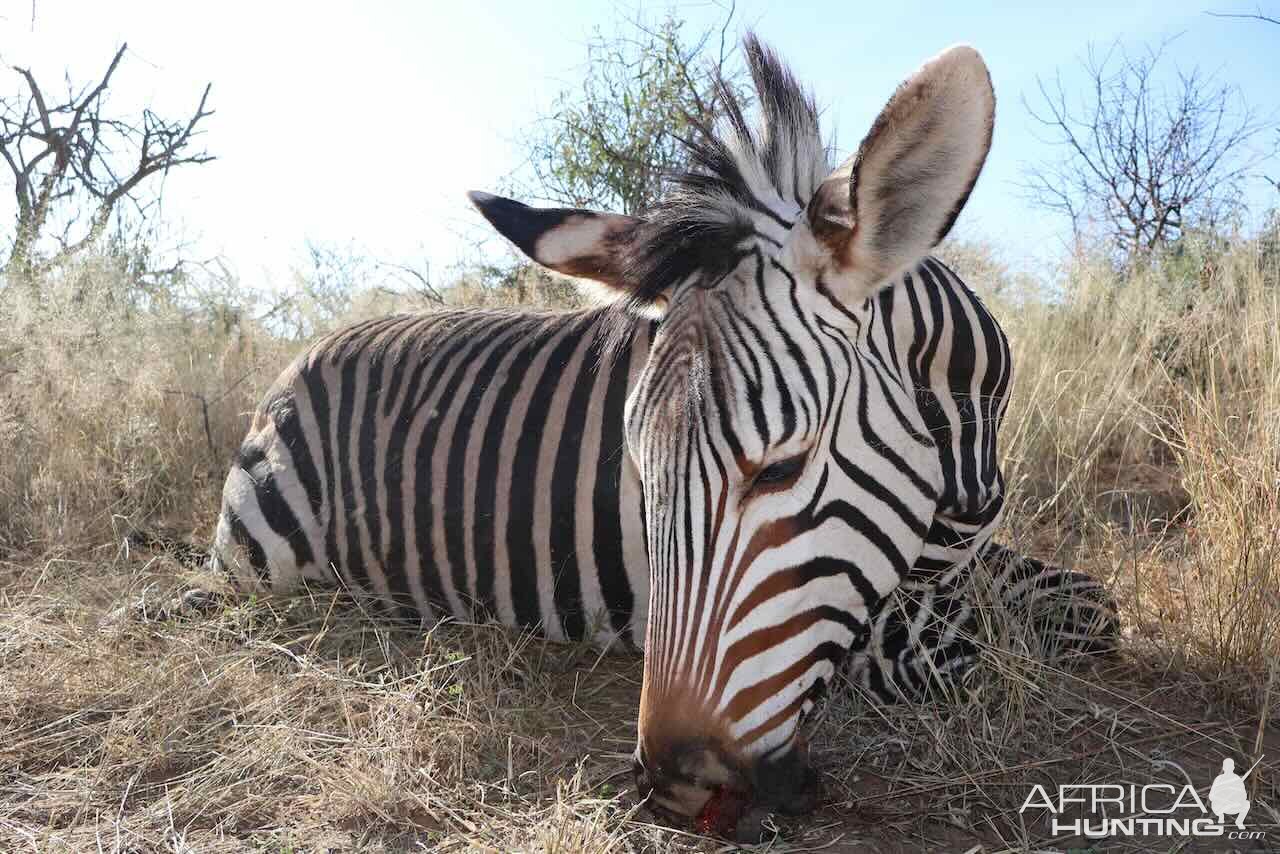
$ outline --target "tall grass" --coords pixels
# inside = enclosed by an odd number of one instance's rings
[[[1005,472],[1014,494],[1008,517],[1009,533],[1052,555],[1110,575],[1124,602],[1131,628],[1185,660],[1219,671],[1265,672],[1280,652],[1280,630],[1275,595],[1280,584],[1280,256],[1262,252],[1263,242],[1249,242],[1209,257],[1169,257],[1142,270],[1121,276],[1102,262],[1079,260],[1067,270],[1063,302],[996,308],[1013,341],[1017,385],[1003,435]]]
[[[167,517],[186,525],[209,521],[229,455],[244,433],[244,417],[295,347],[251,326],[145,298],[109,259],[91,258],[36,283],[10,282],[0,294],[0,438],[0,554],[80,550],[113,541],[113,519]]]

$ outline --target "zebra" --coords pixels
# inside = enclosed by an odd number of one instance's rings
[[[536,628],[549,638],[640,648],[644,659],[634,770],[640,792],[657,813],[681,822],[700,815],[723,792],[783,811],[804,812],[817,797],[802,726],[843,660],[851,680],[880,701],[914,697],[970,671],[977,657],[975,580],[985,563],[1001,601],[1034,617],[1051,653],[1108,651],[1115,636],[1115,612],[1101,584],[1086,575],[1023,558],[991,541],[1005,502],[996,439],[1013,375],[1007,338],[981,300],[931,252],[955,221],[982,169],[994,124],[994,97],[985,63],[971,47],[954,47],[929,61],[896,91],[853,158],[832,170],[812,99],[771,51],[750,35],[743,42],[760,116],[753,129],[735,93],[722,86],[727,123],[688,143],[693,165],[645,217],[534,206],[476,191],[469,198],[496,230],[544,268],[603,286],[612,301],[568,313],[462,309],[381,317],[323,337],[295,360],[265,393],[226,478],[210,561],[238,589],[284,593],[308,584],[339,585],[373,595],[392,615],[428,621],[448,616]]]

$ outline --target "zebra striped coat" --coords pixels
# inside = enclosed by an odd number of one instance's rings
[[[560,314],[462,310],[378,318],[320,340],[283,373],[261,403],[226,481],[213,561],[243,588],[287,592],[306,582],[340,586],[378,596],[403,616],[495,620],[507,625],[537,628],[553,639],[643,645],[648,589],[640,483],[623,438],[623,405],[646,356],[656,323],[635,319],[618,347],[601,346],[612,319],[606,308]],[[908,580],[907,589],[953,588],[1000,518],[1004,495],[995,442],[1012,376],[1007,338],[981,300],[942,263],[929,258],[874,300],[866,333],[888,372],[913,391],[937,444],[946,483],[926,549]],[[854,650],[866,686],[885,698],[922,689],[933,661],[921,659],[907,626],[929,620],[915,608],[900,622],[890,610],[875,627],[874,646]],[[994,569],[1026,571],[1024,563],[998,552]]]
[[[941,263],[925,256],[949,230],[976,181],[990,144],[995,99],[982,57],[963,46],[938,55],[898,88],[853,158],[831,170],[818,129],[816,108],[776,57],[750,37],[744,46],[761,112],[760,128],[750,129],[732,92],[721,92],[729,126],[689,149],[696,166],[646,218],[526,206],[482,193],[471,197],[484,216],[533,260],[558,271],[595,280],[623,295],[614,307],[566,314],[460,311],[379,319],[323,339],[283,374],[262,404],[226,483],[214,558],[244,585],[286,590],[306,581],[341,584],[377,596],[402,615],[490,618],[563,637],[644,645],[645,659],[635,768],[639,787],[654,808],[681,819],[697,816],[720,793],[786,810],[807,810],[816,791],[803,726],[839,660],[849,658],[855,680],[884,699],[925,691],[936,678],[966,671],[975,658],[975,561],[995,563],[994,589],[1006,605],[1025,610],[1052,647],[1104,649],[1115,627],[1105,597],[1092,579],[1023,559],[989,542],[1005,501],[995,442],[1012,380],[1008,341],[983,303]]]

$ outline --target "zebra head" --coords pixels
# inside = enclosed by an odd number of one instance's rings
[[[567,273],[594,278],[625,294],[625,305],[661,316],[646,365],[631,390],[626,409],[626,441],[643,486],[650,587],[636,765],[639,788],[659,811],[685,818],[699,815],[718,791],[761,806],[801,812],[812,806],[816,789],[807,761],[803,723],[846,652],[866,631],[870,612],[894,589],[922,551],[943,482],[938,455],[905,377],[884,301],[875,299],[944,238],[973,188],[990,146],[995,101],[985,63],[971,47],[953,47],[928,62],[896,90],[853,157],[831,169],[812,100],[771,52],[749,36],[745,46],[760,116],[753,128],[727,86],[720,93],[728,116],[724,127],[691,145],[693,171],[675,179],[667,197],[643,219],[571,210],[516,217],[488,198],[477,200],[489,218],[536,260]]]

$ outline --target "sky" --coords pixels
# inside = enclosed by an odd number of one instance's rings
[[[429,261],[434,276],[468,254],[485,227],[464,201],[465,190],[495,188],[525,161],[517,140],[561,89],[577,85],[584,70],[585,44],[594,26],[608,26],[635,3],[583,0],[534,3],[527,0],[373,0],[346,2],[122,0],[0,0],[0,85],[6,93],[20,84],[8,66],[29,66],[40,80],[99,77],[117,46],[127,40],[130,52],[111,89],[111,104],[128,111],[147,105],[167,116],[190,113],[206,81],[213,84],[204,142],[216,161],[175,171],[166,179],[164,211],[200,258],[220,254],[244,281],[278,278],[301,259],[305,241],[356,246],[386,261]],[[1280,117],[1280,26],[1211,17],[1204,10],[1280,12],[1280,1],[1162,0],[961,3],[739,0],[736,19],[772,44],[816,95],[842,153],[853,149],[897,84],[930,56],[958,41],[977,46],[990,66],[998,101],[995,137],[985,172],[956,228],[962,236],[988,239],[1017,267],[1041,261],[1062,247],[1065,223],[1028,205],[1017,186],[1024,164],[1056,155],[1021,103],[1034,95],[1037,78],[1069,71],[1090,43],[1139,46],[1177,35],[1168,55],[1183,69],[1197,65],[1240,89],[1254,106]],[[673,4],[693,31],[709,25],[722,13],[703,0]],[[14,207],[0,176],[0,215],[10,218]],[[1250,191],[1255,205],[1268,198],[1260,181]],[[640,9],[657,16],[668,4],[650,1]]]

